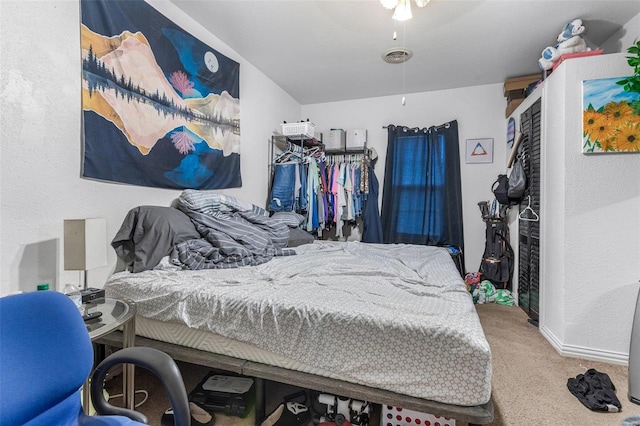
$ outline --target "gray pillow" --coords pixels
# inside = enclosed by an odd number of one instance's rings
[[[201,238],[194,225],[186,214],[176,208],[156,206],[140,206],[130,210],[124,220],[120,228],[111,243],[116,253],[127,265],[128,269],[135,273],[152,269],[160,262],[162,258],[169,255],[174,245],[187,240]]]
[[[289,237],[287,247],[296,247],[304,244],[308,244],[313,243],[315,239],[313,235],[302,229],[298,227],[289,229]]]
[[[294,228],[299,227],[304,220],[304,216],[295,212],[291,211],[281,211],[279,212],[275,212],[271,217],[272,219],[280,221],[287,224],[290,228]]]

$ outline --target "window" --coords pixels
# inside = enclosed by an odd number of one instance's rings
[[[437,128],[423,129],[408,129],[404,127],[389,126],[389,132],[383,194],[382,217],[384,243],[403,243],[437,245],[452,245],[463,249],[462,207],[460,173],[459,145],[457,130],[457,122],[453,121]]]

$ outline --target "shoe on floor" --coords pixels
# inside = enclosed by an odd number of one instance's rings
[[[215,415],[205,410],[194,403],[190,401],[189,405],[191,414],[191,426],[211,426],[215,425]],[[174,426],[174,422],[173,409],[169,408],[170,409],[166,410],[161,419],[161,426]]]
[[[281,404],[262,422],[261,426],[300,426],[308,423],[310,416],[309,408],[305,405],[297,402],[290,401]]]

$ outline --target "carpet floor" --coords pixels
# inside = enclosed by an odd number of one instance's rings
[[[479,316],[491,348],[493,369],[492,382],[492,396],[495,408],[494,425],[514,425],[519,426],[548,425],[619,426],[626,417],[640,413],[640,406],[631,403],[627,398],[628,386],[627,366],[616,365],[560,356],[534,325],[530,324],[524,311],[518,307],[511,307],[495,304],[476,305]],[[622,411],[618,413],[593,412],[581,404],[579,400],[568,391],[567,384],[568,379],[584,373],[590,367],[608,375],[616,388],[616,394],[622,405]]]
[[[538,329],[527,321],[527,315],[519,308],[493,304],[477,305],[478,313],[491,349],[493,362],[492,391],[495,412],[493,425],[502,426],[556,425],[561,426],[607,426],[621,425],[625,418],[640,414],[640,406],[631,403],[627,397],[627,367],[560,356],[540,333]],[[618,398],[623,406],[620,413],[603,413],[590,411],[574,396],[567,390],[567,380],[585,372],[589,367],[608,374],[616,388]],[[136,368],[136,389],[148,391],[148,398],[137,410],[148,416],[151,425],[160,426],[162,414],[169,406],[160,382],[143,368]],[[267,414],[275,409],[285,395],[293,393],[297,388],[268,381],[265,389]],[[195,387],[211,369],[191,364],[178,363],[188,392]],[[251,412],[246,418],[241,418],[216,414],[216,426],[249,426],[255,423]],[[121,393],[121,379],[116,377],[107,383],[107,389],[111,395]],[[379,424],[378,408],[372,419],[371,426]],[[142,401],[142,393],[136,395],[136,401]],[[455,426],[466,426],[466,423],[457,422]],[[119,406],[118,398],[111,402]]]

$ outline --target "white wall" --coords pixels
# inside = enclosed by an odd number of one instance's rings
[[[543,89],[543,122],[549,124],[543,132],[542,213],[548,220],[541,222],[542,238],[547,241],[541,251],[541,332],[560,353],[565,355],[624,364],[628,362],[629,342],[640,276],[640,159],[637,154],[615,154],[583,155],[580,149],[582,138],[582,80],[630,75],[631,70],[626,61],[627,48],[640,39],[640,13],[601,46],[606,53],[619,53],[566,61],[545,82]]]
[[[2,141],[0,155],[1,212],[0,219],[0,295],[19,290],[32,291],[39,282],[49,282],[54,288],[61,289],[66,282],[78,283],[80,274],[63,270],[61,238],[64,218],[106,217],[108,222],[108,239],[113,238],[129,208],[144,204],[169,205],[181,192],[94,181],[80,178],[81,148],[80,14],[78,0],[44,1],[1,0],[0,5],[0,49],[2,53],[0,87]],[[294,120],[299,117],[300,105],[272,81],[169,2],[154,0],[148,2],[187,31],[217,50],[240,63],[241,121],[242,140],[241,153],[242,188],[222,191],[261,205],[267,200],[268,148],[271,134],[282,120]],[[100,288],[114,268],[117,259],[113,250],[108,250],[108,266],[89,272],[89,284]]]
[[[454,120],[458,120],[461,163],[466,270],[477,271],[481,260],[485,242],[485,225],[481,218],[477,202],[493,199],[490,188],[499,173],[504,173],[506,166],[506,122],[504,116],[506,105],[502,84],[495,84],[406,95],[406,106],[401,105],[401,95],[302,106],[302,117],[310,119],[326,137],[330,128],[364,128],[368,130],[368,146],[375,148],[379,155],[375,171],[381,186],[384,179],[384,168],[386,156],[387,132],[383,127],[389,124],[404,125],[411,127],[429,127]],[[494,138],[494,160],[492,164],[465,164],[465,147],[466,139]]]
[[[545,82],[543,101],[541,233],[541,331],[563,354],[624,363],[627,359],[631,327],[640,277],[640,154],[582,154],[582,81],[610,77],[622,77],[631,73],[624,54],[611,54],[568,61],[557,68]]]
[[[611,53],[619,53],[621,52],[626,54],[628,48],[636,43],[640,38],[640,14],[638,14],[630,20],[617,32],[600,46],[606,54]]]

